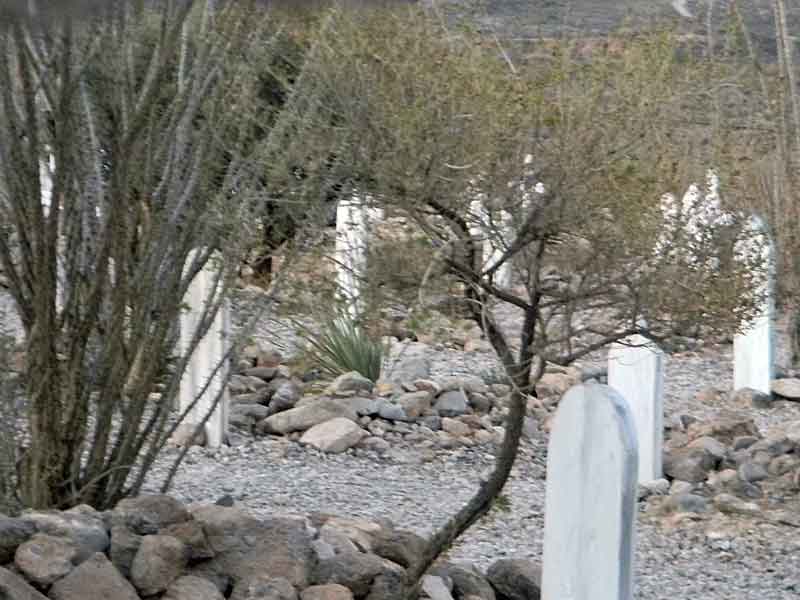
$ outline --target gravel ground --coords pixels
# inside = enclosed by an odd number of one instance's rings
[[[176,479],[172,492],[183,501],[211,501],[230,493],[238,503],[257,514],[327,512],[368,518],[387,517],[399,525],[425,535],[444,523],[474,492],[482,475],[492,467],[493,448],[484,446],[426,454],[410,446],[397,444],[386,457],[355,455],[325,456],[281,439],[261,439],[245,446],[211,451],[194,448]],[[636,553],[636,596],[638,600],[737,599],[778,600],[800,598],[800,537],[796,528],[740,517],[698,516],[676,523],[648,516],[640,503]],[[506,493],[511,505],[507,510],[495,510],[469,531],[448,554],[450,559],[472,562],[484,569],[500,557],[522,557],[541,559],[544,505],[546,438],[525,441]],[[667,420],[685,412],[706,419],[722,408],[739,408],[712,394],[695,395],[708,387],[726,390],[731,386],[731,347],[725,346],[669,356],[666,367],[665,409]],[[432,353],[433,374],[490,372],[496,364],[490,354],[443,351]],[[800,403],[781,402],[769,410],[750,409],[763,431],[800,418]],[[152,475],[158,480],[171,456],[167,454]]]

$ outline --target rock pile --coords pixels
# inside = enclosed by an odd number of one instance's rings
[[[660,480],[644,487],[639,494],[649,497],[653,507],[663,512],[705,513],[715,508],[722,513],[761,517],[800,526],[800,516],[781,508],[787,501],[796,495],[800,484],[800,422],[792,423],[764,434],[760,432],[753,419],[746,413],[727,410],[706,421],[699,421],[688,415],[681,415],[668,430],[664,459],[664,473],[670,481]]]
[[[406,570],[420,554],[425,540],[384,520],[376,522],[317,513],[306,517],[275,516],[259,520],[237,507],[218,504],[184,505],[169,496],[153,495],[122,500],[113,511],[98,512],[84,505],[64,512],[28,512],[17,518],[0,517],[0,597],[11,600],[82,600],[99,597],[117,600],[161,599],[166,600],[390,600],[403,598]],[[435,600],[536,600],[539,596],[540,567],[531,561],[502,559],[493,564],[485,575],[469,565],[437,564],[423,580],[422,596]]]
[[[337,453],[353,448],[382,452],[388,450],[391,441],[400,440],[431,448],[451,448],[457,446],[499,442],[503,437],[504,401],[511,389],[503,384],[488,384],[476,376],[430,377],[426,359],[412,353],[392,373],[391,377],[376,384],[355,372],[346,373],[335,379],[322,393],[304,393],[305,384],[280,363],[280,356],[261,350],[241,363],[229,386],[231,393],[230,426],[247,435],[281,435],[326,452]]]

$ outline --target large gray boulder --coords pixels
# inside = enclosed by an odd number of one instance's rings
[[[391,563],[375,555],[357,552],[338,554],[331,558],[320,560],[315,569],[313,581],[317,584],[337,583],[350,589],[356,597],[364,597],[369,593],[374,580],[380,575],[387,571],[391,571]],[[393,566],[400,568],[397,564]]]
[[[48,586],[58,579],[70,573],[74,568],[78,553],[76,545],[68,538],[50,536],[43,534],[37,534],[17,548],[14,563],[18,570],[30,581],[42,587]]]
[[[177,538],[166,535],[148,535],[143,538],[131,566],[130,575],[131,581],[143,596],[154,595],[167,589],[171,583],[181,575],[187,563],[188,553],[186,546]]]
[[[224,581],[230,578],[236,581],[258,575],[286,578],[293,586],[301,589],[308,586],[314,557],[310,534],[303,519],[284,517],[257,519],[238,508],[209,505],[194,510],[194,517],[202,526],[211,549],[215,554],[214,558],[200,563],[193,568],[194,574],[210,577],[217,581]]]
[[[47,598],[30,585],[24,578],[6,568],[0,567],[0,597],[4,600],[47,600]]]
[[[49,596],[52,600],[86,600],[90,598],[95,598],[105,600],[139,600],[139,596],[131,583],[125,579],[106,557],[103,553],[96,553],[63,578],[56,581],[50,589]]]
[[[296,431],[304,431],[320,423],[336,418],[345,418],[358,423],[358,415],[352,408],[329,398],[321,398],[316,402],[302,405],[273,415],[259,422],[256,427],[258,432],[264,434],[268,433],[284,435]]]
[[[539,600],[541,592],[541,566],[532,560],[522,559],[501,559],[492,564],[487,573],[487,578],[499,597],[508,600]]]
[[[34,525],[38,532],[57,537],[69,538],[76,546],[78,553],[75,562],[81,562],[97,552],[104,552],[108,549],[110,541],[107,529],[99,515],[50,511],[24,513],[22,518]]]
[[[368,433],[350,419],[338,417],[314,426],[307,430],[300,439],[300,443],[309,445],[319,450],[329,453],[341,453],[358,444]]]

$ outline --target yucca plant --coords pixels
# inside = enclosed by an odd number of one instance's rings
[[[322,373],[334,377],[354,370],[374,382],[380,378],[382,364],[385,353],[384,344],[372,337],[357,320],[345,313],[341,313],[324,323],[319,332],[315,332],[304,325],[300,325],[300,334],[307,343],[307,351],[310,361],[316,365]]]

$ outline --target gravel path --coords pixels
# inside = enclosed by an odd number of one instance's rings
[[[460,449],[430,456],[408,446],[395,446],[386,458],[351,455],[325,456],[277,438],[213,452],[195,448],[176,480],[173,493],[185,501],[213,501],[227,493],[256,514],[326,512],[370,518],[384,517],[421,534],[427,534],[445,522],[474,492],[482,475],[491,468],[493,455],[490,447]],[[637,600],[740,599],[778,600],[800,598],[800,537],[796,528],[718,515],[712,518],[698,516],[671,529],[641,512],[638,523],[636,561]],[[451,559],[473,562],[484,568],[500,557],[527,557],[541,560],[544,503],[545,439],[526,441],[506,493],[511,505],[508,510],[496,510],[471,529],[448,554]],[[730,349],[724,348],[671,356],[668,362],[665,394],[667,418],[685,412],[704,418],[725,407],[723,399],[694,399],[696,393],[709,386],[727,390],[731,381]],[[438,353],[433,369],[459,372],[481,365],[484,371],[490,356]],[[773,410],[753,411],[762,430],[800,417],[800,404],[781,403]],[[163,473],[168,455],[153,474]]]

